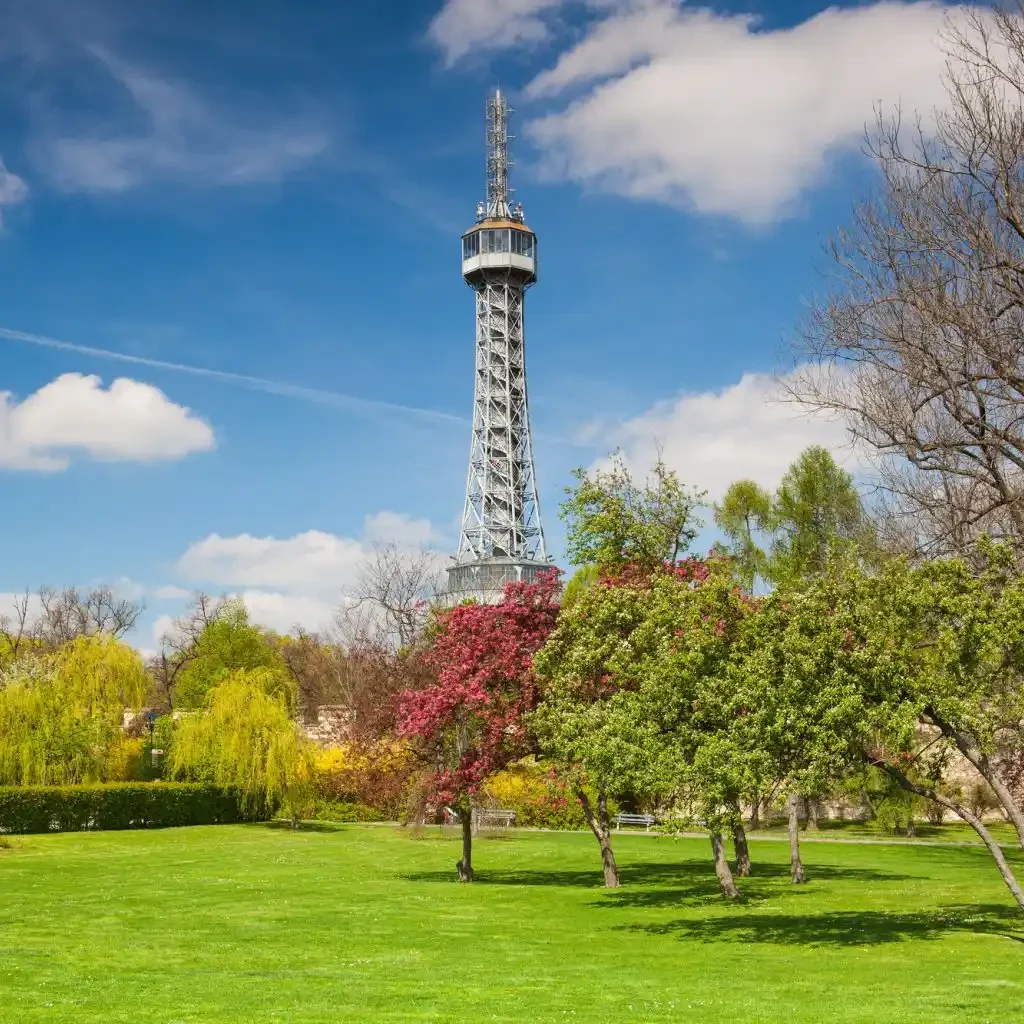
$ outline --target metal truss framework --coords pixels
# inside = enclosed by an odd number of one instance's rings
[[[461,564],[498,557],[533,562],[547,562],[536,487],[527,394],[523,322],[525,281],[512,271],[486,272],[476,289],[476,362],[473,430],[466,497],[457,562]]]

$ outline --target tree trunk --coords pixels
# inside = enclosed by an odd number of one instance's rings
[[[753,797],[752,804],[748,820],[748,825],[751,830],[756,830],[760,828],[760,807],[761,799],[760,794],[755,793]]]
[[[806,819],[806,828],[810,830],[819,830],[819,812],[820,810],[818,798],[814,796],[808,796],[804,798],[804,803]]]
[[[467,807],[458,810],[462,827],[462,858],[457,862],[458,880],[462,882],[473,882],[472,853],[472,810]]]
[[[800,855],[798,813],[799,797],[796,792],[792,792],[789,796],[787,804],[788,810],[788,826],[791,862],[791,876],[793,884],[802,884],[805,880],[803,867]]]
[[[980,818],[962,805],[934,791],[913,783],[904,775],[896,769],[886,764],[880,766],[906,790],[932,800],[952,811],[963,820],[972,826],[984,843],[995,861],[1003,879],[1019,907],[1024,911],[1024,892],[1009,866],[1001,849]]]
[[[610,840],[610,825],[608,816],[606,795],[602,789],[598,794],[596,815],[586,793],[578,786],[575,791],[585,815],[588,825],[598,841],[602,859],[604,882],[605,888],[617,888],[619,884],[619,873]]]
[[[931,708],[925,708],[925,714],[942,733],[953,741],[963,756],[972,764],[993,790],[1003,809],[1017,833],[1019,845],[1024,849],[1024,814],[1010,790],[1003,782],[992,766],[988,758],[969,737],[955,729]]]
[[[716,872],[722,893],[728,898],[737,898],[740,894],[736,886],[726,857],[724,840],[720,833],[712,833],[711,841]]]
[[[742,877],[750,876],[751,865],[746,834],[742,824],[738,823],[733,828],[734,845],[736,857],[736,874]]]

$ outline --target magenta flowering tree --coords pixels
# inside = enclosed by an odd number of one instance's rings
[[[462,825],[463,851],[458,866],[459,881],[473,880],[471,814],[473,799],[486,777],[532,751],[533,746],[525,717],[537,706],[538,690],[532,667],[533,657],[552,631],[558,617],[560,585],[554,569],[532,583],[509,584],[497,605],[466,604],[439,613],[436,631],[425,659],[437,675],[435,684],[402,694],[399,705],[398,732],[416,743],[429,767],[430,796],[457,811]]]

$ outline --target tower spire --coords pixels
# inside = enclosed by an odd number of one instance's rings
[[[512,204],[513,190],[509,183],[509,173],[512,163],[509,152],[508,116],[511,111],[505,97],[498,88],[487,101],[486,108],[487,140],[487,157],[486,161],[487,181],[485,208],[480,213],[489,218],[523,220],[522,206]]]
[[[524,335],[524,293],[537,280],[537,237],[524,223],[521,205],[512,203],[509,183],[508,104],[499,89],[487,101],[487,198],[477,206],[477,223],[462,237],[462,274],[476,296],[476,348],[473,426],[465,502],[458,553],[449,571],[448,596],[453,602],[468,597],[488,602],[500,600],[506,582],[535,580],[539,572],[552,566],[546,555],[535,476],[527,392]]]

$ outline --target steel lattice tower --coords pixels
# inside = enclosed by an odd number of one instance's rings
[[[532,579],[552,564],[546,554],[535,478],[528,403],[524,342],[524,294],[537,278],[537,243],[535,234],[525,225],[521,204],[512,204],[512,190],[509,186],[508,104],[499,90],[487,102],[487,200],[477,206],[477,223],[462,236],[462,274],[476,295],[476,352],[473,426],[467,485],[458,554],[448,572],[448,596],[453,602],[469,597],[488,602],[499,600],[506,582]]]

